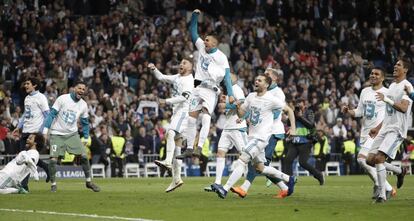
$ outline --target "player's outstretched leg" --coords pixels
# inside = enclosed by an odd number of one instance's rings
[[[89,161],[86,156],[81,155],[81,165],[85,175],[86,181],[86,187],[94,191],[95,192],[100,192],[100,189],[96,184],[92,183],[91,178],[91,171]]]

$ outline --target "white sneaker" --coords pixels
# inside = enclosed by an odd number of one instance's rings
[[[164,161],[155,160],[154,163],[158,166],[165,169],[166,171],[167,169],[170,173],[172,169],[172,165],[171,163],[167,163],[164,159]]]
[[[176,189],[184,184],[184,183],[181,179],[177,181],[173,181],[168,187],[165,191],[166,193],[174,191]]]

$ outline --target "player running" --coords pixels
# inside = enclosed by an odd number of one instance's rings
[[[408,126],[408,119],[411,111],[412,101],[407,95],[404,87],[409,86],[412,92],[412,85],[406,80],[406,76],[410,68],[410,62],[404,59],[399,59],[395,65],[393,74],[394,82],[390,85],[389,90],[386,94],[379,92],[378,91],[376,97],[378,101],[384,101],[386,104],[386,111],[383,124],[378,134],[374,139],[367,161],[369,165],[375,165],[377,172],[378,185],[379,193],[374,203],[382,203],[387,200],[385,187],[386,185],[386,170],[392,171],[397,174],[398,178],[397,183],[397,188],[399,188],[403,185],[404,177],[406,173],[406,168],[397,167],[385,162],[386,158],[394,159],[395,156],[400,145],[407,136]]]
[[[381,101],[377,101],[376,96],[377,92],[384,94],[388,93],[388,89],[383,86],[383,82],[385,77],[385,71],[381,68],[377,67],[372,69],[369,79],[372,86],[364,88],[361,92],[360,99],[357,108],[352,110],[347,106],[342,107],[342,113],[348,113],[353,117],[361,117],[361,122],[362,126],[361,130],[360,141],[361,148],[357,156],[357,161],[360,165],[368,174],[371,179],[374,183],[373,192],[373,199],[375,199],[379,193],[378,188],[378,182],[376,168],[373,167],[367,164],[366,160],[373,141],[381,126],[384,119],[386,103]],[[396,192],[389,183],[385,180],[387,199],[396,194]]]
[[[248,163],[252,161],[257,171],[262,174],[275,178],[278,178],[288,183],[288,195],[292,194],[294,190],[295,180],[294,176],[289,176],[270,166],[265,166],[263,162],[266,162],[264,149],[267,145],[272,132],[273,118],[273,109],[284,110],[288,111],[288,116],[291,126],[289,133],[290,135],[294,135],[296,127],[295,126],[295,120],[293,110],[286,105],[286,103],[275,97],[270,93],[268,93],[267,89],[270,85],[272,81],[271,78],[263,74],[257,76],[255,82],[255,92],[249,94],[244,103],[237,102],[238,114],[240,116],[244,116],[248,111],[249,115],[249,141],[238,160],[236,161],[236,165],[226,184],[223,186],[216,184],[212,184],[212,189],[217,193],[220,198],[225,198],[229,189],[237,182],[245,171],[245,168]]]

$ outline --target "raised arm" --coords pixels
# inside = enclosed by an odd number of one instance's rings
[[[153,63],[149,63],[148,65],[148,69],[149,67],[151,73],[160,81],[166,82],[169,83],[173,83],[176,77],[176,75],[165,75],[160,72]]]
[[[192,42],[195,43],[199,37],[198,32],[198,17],[201,12],[197,9],[195,9],[192,14],[191,20],[190,22],[190,26],[189,28],[191,36]]]

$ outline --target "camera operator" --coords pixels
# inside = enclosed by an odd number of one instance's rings
[[[315,129],[314,120],[314,113],[309,109],[307,109],[306,104],[304,99],[298,99],[295,105],[295,112],[296,126],[296,134],[290,141],[288,147],[288,152],[285,161],[284,169],[286,174],[292,175],[292,164],[295,158],[299,155],[299,163],[301,167],[307,170],[319,181],[320,185],[324,185],[324,178],[321,172],[317,170],[312,166],[308,162],[309,157],[311,152],[312,144],[315,138],[311,132]]]

